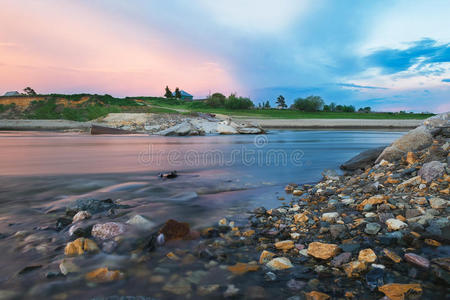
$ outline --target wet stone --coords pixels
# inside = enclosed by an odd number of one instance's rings
[[[382,226],[377,223],[367,223],[364,231],[368,234],[373,235],[377,234],[380,231],[381,227]]]
[[[423,257],[413,253],[406,253],[404,257],[405,260],[409,262],[422,268],[428,269],[430,265],[430,264],[429,260]]]
[[[338,267],[350,261],[352,254],[349,252],[344,252],[340,254],[332,259],[331,264],[332,266],[337,267]]]
[[[384,274],[384,270],[381,268],[374,268],[368,272],[365,277],[366,279],[366,283],[370,290],[374,290],[378,287],[383,285],[384,283],[383,278]]]

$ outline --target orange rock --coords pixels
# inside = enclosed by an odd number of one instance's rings
[[[176,261],[180,260],[180,257],[179,257],[175,254],[172,252],[168,252],[170,253],[166,253],[168,254],[165,256],[171,260]]]
[[[303,223],[307,222],[309,218],[308,217],[306,213],[306,212],[299,214],[295,214],[294,217],[294,222],[297,223]]]
[[[383,252],[385,255],[387,257],[393,261],[393,262],[398,263],[402,261],[402,258],[399,256],[394,252],[387,249],[384,249]]]
[[[123,278],[123,273],[117,270],[111,271],[107,269],[109,268],[103,267],[105,268],[100,268],[86,274],[85,278],[89,281],[99,283],[108,282],[118,280]]]
[[[406,157],[406,161],[409,165],[413,164],[417,162],[417,159],[414,153],[412,152],[408,152]]]
[[[362,250],[359,253],[358,260],[367,263],[372,263],[376,261],[377,257],[373,250],[369,248]]]
[[[354,296],[353,292],[348,291],[345,293],[345,297],[348,298],[354,298]]]
[[[294,248],[294,242],[291,240],[284,240],[286,241],[282,241],[275,243],[275,247],[280,250],[284,250],[286,251],[291,249]]]
[[[419,238],[422,236],[420,234],[414,231],[411,231],[410,234],[414,236],[415,238]]]
[[[266,250],[264,250],[261,254],[259,260],[259,264],[265,264],[271,260],[275,255],[275,254]]]
[[[325,260],[329,259],[333,257],[339,253],[340,249],[337,244],[329,244],[318,242],[313,242],[309,244],[307,254],[316,258]]]
[[[343,266],[344,271],[347,275],[350,278],[355,277],[359,277],[361,273],[362,272],[366,270],[366,265],[364,262],[360,261],[353,261],[349,263],[348,263]]]
[[[250,271],[257,271],[260,267],[257,265],[250,264],[244,263],[238,263],[233,266],[228,266],[227,270],[228,269],[231,272],[236,275],[242,275]]]
[[[396,218],[397,219],[404,222],[405,220],[406,222],[406,218],[405,217],[401,215],[397,215]]]
[[[435,240],[431,239],[425,239],[425,243],[431,246],[438,247],[442,245],[441,243]]]
[[[400,182],[400,181],[391,177],[388,177],[386,181],[385,182],[385,183],[396,184]]]
[[[358,206],[358,210],[363,210],[364,206],[368,204],[374,205],[386,203],[386,196],[384,195],[375,195],[361,202]]]
[[[380,287],[378,287],[378,290],[386,295],[389,299],[394,300],[404,300],[407,293],[409,295],[414,294],[419,295],[422,293],[422,289],[420,284],[404,284],[390,283],[392,284],[387,284]]]
[[[296,196],[300,196],[301,195],[304,193],[302,190],[293,190],[292,194]]]
[[[449,195],[450,190],[449,189],[448,187],[447,189],[441,190],[440,193],[443,194]]]
[[[67,244],[64,250],[65,255],[70,256],[82,255],[85,252],[97,252],[100,250],[99,249],[95,242],[89,239],[81,238],[79,238],[74,241]]]
[[[317,291],[313,291],[309,293],[304,294],[306,295],[306,300],[326,300],[330,299],[330,296],[324,293],[322,293]]]
[[[255,231],[253,230],[248,230],[244,232],[243,235],[243,236],[248,237],[250,237],[254,235],[255,233]]]

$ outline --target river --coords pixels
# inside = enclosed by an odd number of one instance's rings
[[[92,136],[74,133],[24,132],[0,132],[0,250],[2,254],[0,284],[2,291],[21,298],[64,294],[67,299],[99,295],[75,277],[72,282],[69,278],[46,279],[44,274],[58,270],[57,260],[62,258],[62,246],[53,246],[65,240],[60,233],[51,230],[59,215],[55,212],[80,198],[110,199],[131,206],[123,220],[134,214],[141,214],[157,224],[163,224],[168,218],[188,222],[195,229],[215,224],[224,217],[237,219],[247,211],[260,206],[268,208],[280,205],[287,196],[282,188],[289,183],[311,183],[319,180],[324,169],[338,170],[340,164],[363,150],[389,144],[404,132],[376,131],[311,131],[272,131],[268,134],[255,136],[249,135],[186,137],[151,137],[144,135],[116,136]],[[129,295],[146,294],[145,283],[134,283],[125,289]],[[158,173],[176,170],[179,177],[172,179],[159,178]],[[102,293],[116,294],[125,287],[121,284],[111,286]],[[19,270],[31,265],[40,265],[36,270],[18,275]],[[16,232],[25,232],[34,238],[17,241]],[[151,294],[166,299],[167,295],[152,290]],[[102,261],[115,259],[107,256]]]

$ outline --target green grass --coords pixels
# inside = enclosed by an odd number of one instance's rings
[[[324,112],[306,112],[294,110],[264,109],[233,110],[222,108],[214,108],[208,107],[204,102],[186,102],[177,100],[161,98],[139,97],[141,99],[152,105],[156,105],[163,107],[175,109],[183,109],[196,112],[212,113],[230,115],[240,117],[267,118],[282,119],[425,119],[434,115],[432,114],[389,113],[376,113]]]

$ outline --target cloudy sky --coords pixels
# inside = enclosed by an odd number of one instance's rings
[[[0,14],[0,93],[30,86],[41,92],[75,93],[84,92],[117,95],[162,95],[164,86],[179,87],[199,97],[205,97],[209,92],[236,93],[250,97],[256,102],[275,99],[281,93],[291,102],[297,97],[320,95],[328,102],[373,107],[378,110],[401,110],[442,112],[450,110],[450,2],[446,0],[398,0],[337,1],[315,0],[173,0],[169,1],[149,0],[82,0],[72,1],[50,0],[2,0]]]

